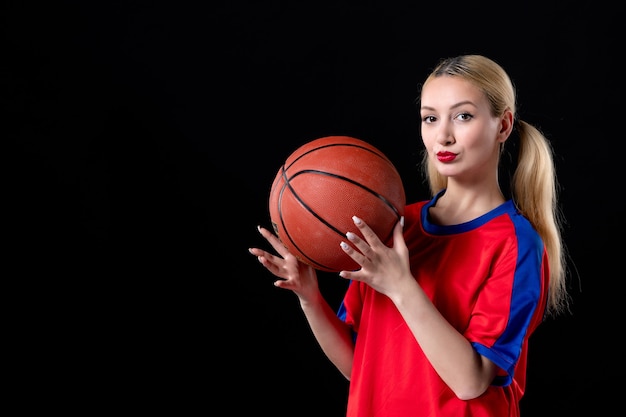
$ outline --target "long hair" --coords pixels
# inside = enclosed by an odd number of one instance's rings
[[[520,146],[517,163],[511,182],[511,194],[518,209],[531,223],[543,240],[548,256],[550,270],[549,293],[546,314],[555,316],[569,308],[569,299],[566,283],[566,262],[565,249],[561,234],[563,220],[558,205],[557,196],[558,186],[553,157],[553,150],[547,138],[536,128],[530,124],[519,119],[517,115],[515,88],[510,78],[501,66],[489,58],[479,55],[463,55],[442,60],[426,79],[425,84],[431,79],[442,76],[456,76],[465,79],[481,90],[488,99],[492,116],[500,116],[508,107],[513,113]],[[427,152],[423,154],[422,166],[433,195],[447,187],[447,177],[440,174],[429,160]]]

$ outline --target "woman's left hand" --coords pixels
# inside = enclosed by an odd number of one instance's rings
[[[410,269],[409,260],[409,252],[403,236],[403,217],[394,227],[392,247],[386,246],[369,226],[361,219],[354,215],[353,222],[366,240],[351,232],[346,233],[347,239],[354,244],[358,251],[343,241],[341,245],[344,252],[362,267],[357,271],[341,271],[339,275],[343,278],[360,281],[366,283],[379,292],[390,296],[393,291],[400,291],[401,283],[410,278],[414,282]]]

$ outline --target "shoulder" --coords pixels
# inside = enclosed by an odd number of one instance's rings
[[[415,202],[406,205],[405,208],[405,215],[418,215],[423,207],[432,201],[430,200],[423,200]]]
[[[407,229],[410,225],[417,224],[421,223],[421,218],[423,214],[425,206],[429,203],[429,200],[423,200],[425,201],[420,201],[409,204],[405,207],[404,213],[405,223],[405,229]]]
[[[542,240],[538,232],[529,220],[518,210],[513,201],[509,200],[505,205],[506,207],[506,213],[515,231],[515,235],[518,241],[523,241],[532,245],[543,246]]]

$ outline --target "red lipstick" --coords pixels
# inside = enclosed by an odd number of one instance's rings
[[[437,159],[441,162],[449,162],[453,161],[456,157],[457,155],[451,152],[440,152],[438,153],[437,154]]]

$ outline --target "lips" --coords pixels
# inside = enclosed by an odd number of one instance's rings
[[[453,161],[456,157],[457,155],[451,152],[440,152],[438,153],[437,154],[437,159],[441,162],[449,162]]]

